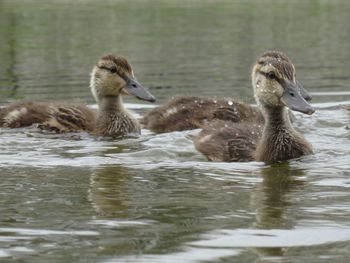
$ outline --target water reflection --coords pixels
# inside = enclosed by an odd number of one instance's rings
[[[288,163],[282,163],[269,166],[262,169],[261,172],[263,179],[262,183],[255,188],[252,197],[252,206],[256,208],[256,221],[254,224],[254,228],[263,229],[293,229],[297,223],[294,215],[290,216],[291,212],[287,212],[293,204],[288,195],[291,191],[298,190],[302,191],[303,186],[305,182],[302,178],[305,174],[304,170],[292,168]],[[285,249],[281,247],[267,247],[263,248],[255,248],[254,250],[263,261],[259,260],[255,262],[264,262],[264,257],[280,257],[284,255]]]
[[[252,205],[256,207],[257,215],[257,220],[253,227],[270,229],[271,228],[292,228],[296,223],[286,215],[286,211],[291,204],[291,200],[288,199],[288,194],[292,191],[298,189],[301,191],[305,182],[301,177],[305,175],[304,170],[292,168],[288,163],[283,163],[281,164],[276,164],[262,169],[261,171],[263,179],[262,183],[255,188],[252,197]]]
[[[129,170],[120,166],[108,166],[95,169],[90,177],[90,187],[88,191],[88,198],[96,212],[97,216],[96,219],[101,218],[129,218],[127,211],[130,206],[131,201],[126,192],[125,186],[130,183],[134,175],[131,170]]]
[[[10,12],[8,15],[8,21],[7,19],[8,24],[6,32],[7,36],[4,38],[7,42],[3,45],[6,46],[7,51],[7,55],[9,63],[7,67],[5,77],[8,79],[6,80],[0,79],[0,84],[2,81],[7,84],[6,87],[6,91],[1,91],[0,95],[3,98],[11,97],[15,97],[17,91],[19,87],[18,80],[19,76],[18,76],[16,71],[17,55],[17,49],[18,45],[17,43],[18,39],[16,38],[17,24],[17,20],[16,16],[14,12]]]

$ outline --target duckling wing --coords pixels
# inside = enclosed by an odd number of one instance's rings
[[[146,128],[154,132],[159,133],[169,132],[173,131],[177,131],[190,130],[198,128],[204,121],[212,116],[213,107],[218,107],[213,100],[192,96],[186,96],[184,97],[177,97],[171,100],[167,103],[152,110],[145,116],[141,119],[140,123]]]
[[[89,108],[84,105],[66,104],[51,104],[49,108],[49,118],[40,124],[39,127],[41,129],[53,131],[61,133],[68,132],[85,131],[89,132],[93,130],[95,124],[96,118],[96,112]]]
[[[213,118],[216,119],[228,121],[235,122],[239,122],[240,118],[240,114],[232,107],[221,107],[214,111],[213,114]]]
[[[58,103],[34,102],[20,102],[18,103],[14,103],[0,110],[0,126],[3,127],[13,128],[26,127],[37,123],[39,128],[52,131],[60,132],[77,131],[84,130],[88,131],[92,130],[96,116],[95,111],[83,105],[76,104]]]
[[[203,130],[196,136],[193,139],[196,149],[204,155],[211,161],[228,162],[245,162],[254,160],[253,156],[257,143],[261,136],[262,132],[262,126],[257,124],[247,123],[235,123],[237,124],[216,121],[203,128]]]
[[[236,123],[241,122],[247,122],[262,123],[264,122],[264,118],[260,110],[257,108],[250,105],[239,102],[235,102],[229,101],[230,105],[220,105],[212,114],[212,119],[215,119],[227,121]]]
[[[20,102],[16,103],[8,105],[10,106],[5,107],[0,110],[0,127],[17,128],[30,126],[37,123],[42,123],[46,121],[50,118],[49,110],[49,106],[47,103],[39,102]]]

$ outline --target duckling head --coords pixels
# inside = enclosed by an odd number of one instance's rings
[[[277,51],[267,51],[257,61],[252,70],[252,82],[256,100],[259,106],[266,108],[281,108],[286,106],[292,110],[298,111],[307,114],[311,115],[314,111],[311,105],[307,103],[306,99],[308,100],[312,98],[296,79],[295,68],[292,62],[284,53]]]
[[[156,98],[142,86],[136,79],[130,64],[124,57],[112,55],[111,54],[102,57],[94,67],[91,74],[90,85],[91,91],[96,101],[98,101],[104,97],[117,97],[120,95],[133,95],[139,99],[154,102]]]

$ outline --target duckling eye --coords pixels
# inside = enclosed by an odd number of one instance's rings
[[[116,67],[111,67],[111,68],[104,66],[99,66],[100,69],[103,69],[108,71],[113,74],[117,72],[117,71]]]
[[[114,67],[110,68],[109,67],[109,71],[112,73],[116,73],[117,71],[118,70]]]
[[[274,72],[270,72],[267,74],[267,78],[271,80],[277,79],[276,78],[276,76]]]

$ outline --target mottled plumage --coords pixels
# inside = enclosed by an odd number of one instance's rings
[[[79,103],[69,104],[70,103],[31,102],[16,102],[0,110],[0,127],[16,128],[29,126],[35,124],[39,124],[39,127],[58,132],[67,132],[83,130],[92,131],[96,115],[95,111]]]
[[[263,123],[264,119],[263,115],[259,108],[236,100],[225,99],[213,99],[194,96],[180,96],[172,99],[165,104],[151,110],[140,122],[146,128],[154,132],[159,133],[187,130],[199,128],[204,124],[216,120],[224,120],[236,123],[249,121],[256,123]],[[284,53],[276,51],[268,51],[261,56],[257,62],[261,65],[266,64],[271,64],[280,69],[278,74],[281,79],[287,79],[291,81],[295,81],[300,92],[303,98],[308,101],[312,99],[311,97],[301,84],[295,80],[295,71],[294,66],[289,58]],[[294,119],[293,113],[289,112],[291,119]]]
[[[256,149],[258,141],[261,137],[263,126],[263,124],[247,123],[236,123],[214,120],[214,121],[204,126],[201,132],[195,136],[193,138],[194,143],[197,150],[207,157],[207,160],[221,162],[245,162],[254,160],[253,154]]]
[[[228,100],[219,99],[219,100],[193,96],[189,96],[187,97],[177,97],[171,100],[167,103],[152,110],[140,121],[144,126],[146,128],[157,133],[161,133],[175,131],[189,130],[199,128],[206,123],[215,120],[223,120],[233,122],[241,122],[250,120],[259,123],[264,121],[262,113],[258,108],[239,102],[227,99]]]
[[[304,155],[309,155],[313,153],[312,147],[310,143],[298,132],[292,127],[290,123],[286,114],[283,114],[284,116],[279,117],[279,123],[271,123],[270,119],[264,128],[261,138],[258,143],[256,149],[254,153],[254,159],[260,161],[268,163],[272,163],[280,161],[283,161],[300,157]],[[281,113],[280,111],[278,112],[272,112],[268,114],[275,115],[274,117]]]
[[[221,161],[230,162],[255,160],[270,163],[287,160],[305,155],[312,154],[312,147],[301,134],[292,127],[288,111],[285,107],[308,114],[312,114],[314,110],[304,99],[300,92],[300,85],[295,78],[295,70],[291,61],[281,52],[270,51],[263,54],[257,61],[252,70],[252,82],[256,100],[265,117],[265,123],[251,122],[236,123],[230,122],[216,122],[212,124],[203,125],[203,130],[193,138],[196,149],[205,155],[210,161]]]
[[[133,74],[132,68],[125,58],[112,55],[106,55],[100,59],[92,71],[90,83],[91,91],[99,107],[97,111],[79,103],[39,102],[19,102],[11,104],[4,108],[0,109],[0,127],[16,128],[29,126],[37,123],[39,128],[61,133],[66,132],[86,131],[99,136],[108,136],[119,137],[131,133],[136,134],[140,134],[140,126],[138,122],[124,107],[121,94],[131,94],[143,100],[154,101],[154,97],[137,82]]]

